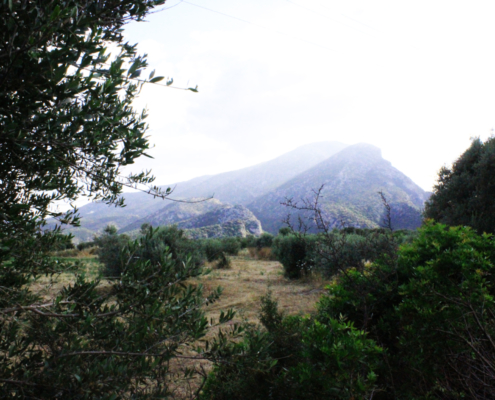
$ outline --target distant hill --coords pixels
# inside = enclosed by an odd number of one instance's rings
[[[211,176],[202,176],[188,181],[162,187],[173,187],[174,191],[171,197],[177,199],[206,198],[212,196],[224,203],[245,205],[322,161],[343,149],[347,146],[339,142],[321,142],[305,145],[272,160],[247,168]],[[126,207],[119,208],[102,203],[91,203],[80,208],[81,227],[66,229],[75,236],[76,240],[87,240],[93,234],[100,234],[108,224],[113,224],[119,229],[125,228],[133,223],[140,226],[143,218],[173,204],[172,202],[151,196],[145,193],[124,193]]]
[[[409,178],[392,166],[390,162],[382,158],[380,148],[367,144],[357,144],[346,148],[329,158],[295,177],[254,201],[247,206],[260,220],[264,230],[275,233],[283,226],[282,220],[290,213],[294,216],[310,217],[308,213],[297,212],[281,205],[286,199],[300,200],[314,197],[313,190],[325,185],[319,204],[327,221],[334,227],[340,226],[342,220],[348,226],[363,227],[379,227],[383,221],[385,210],[378,192],[382,190],[392,208],[392,224],[395,229],[413,229],[421,224],[421,210],[424,202],[428,195]]]
[[[349,226],[364,227],[378,227],[382,223],[385,209],[377,192],[382,190],[392,208],[392,224],[395,229],[405,228],[412,229],[421,224],[421,208],[429,195],[382,157],[380,149],[368,144],[347,145],[337,142],[321,142],[302,146],[273,160],[247,168],[211,176],[200,177],[173,185],[174,191],[171,197],[177,200],[197,201],[214,195],[214,199],[202,202],[188,203],[159,199],[144,193],[124,193],[127,207],[119,208],[100,203],[90,204],[80,208],[81,228],[67,229],[79,240],[88,240],[92,235],[101,233],[106,225],[113,224],[123,233],[137,232],[144,222],[149,222],[154,226],[176,224],[185,229],[194,237],[215,237],[223,235],[261,234],[262,229],[275,234],[282,225],[282,221],[287,214],[308,216],[280,205],[287,197],[296,200],[313,197],[313,191],[324,185],[320,205],[326,220],[333,226],[338,227],[342,221]],[[238,212],[239,218],[232,217]]]
[[[180,228],[187,230],[187,235],[194,238],[202,238],[228,236],[239,236],[244,237],[248,235],[260,236],[262,232],[260,221],[245,207],[240,205],[235,206],[221,203],[218,199],[212,199],[207,201],[192,203],[183,203],[179,202],[173,203],[151,214],[144,218],[138,220],[119,230],[119,233],[131,233],[137,231],[143,223],[148,223],[155,227],[163,225],[171,225],[176,224]]]
[[[179,198],[208,197],[213,196],[223,202],[233,204],[247,205],[260,196],[274,189],[340,151],[348,146],[339,142],[320,142],[302,146],[275,159],[250,167],[239,170],[219,174],[200,180],[193,180],[176,186],[174,196]]]

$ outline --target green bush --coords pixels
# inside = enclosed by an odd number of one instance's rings
[[[76,246],[79,251],[85,250],[85,249],[97,246],[97,245],[95,241],[89,241],[87,242],[81,242],[76,245],[78,246]]]
[[[182,264],[185,259],[197,266],[204,264],[205,255],[197,241],[187,238],[184,231],[175,225],[169,226],[161,226],[155,229],[151,239],[147,240],[144,246],[138,250],[136,256],[156,262],[160,259],[162,254],[166,249],[170,252],[172,259],[176,261],[178,265]],[[142,224],[141,233],[145,235],[154,228],[148,224]]]
[[[314,255],[314,235],[309,235],[305,236],[298,234],[289,234],[284,236],[280,235],[274,238],[272,246],[272,252],[275,257],[283,266],[285,276],[291,279],[297,279],[303,276],[313,270],[315,264]]]
[[[272,234],[264,232],[264,233],[260,234],[262,235],[256,239],[255,246],[258,250],[259,249],[267,247],[271,247],[273,243],[274,237]]]
[[[453,164],[451,168],[445,166],[441,168],[438,174],[438,179],[431,196],[425,204],[424,216],[448,225],[455,225],[470,226],[479,233],[495,233],[495,137],[493,135],[484,142],[477,138],[472,139],[471,145]]]
[[[241,239],[241,248],[243,249],[252,247],[256,247],[256,243],[257,237],[253,235],[249,235]]]
[[[459,398],[480,399],[495,398],[495,388],[484,383],[495,378],[495,348],[488,338],[495,337],[494,301],[495,286],[489,277],[495,273],[495,243],[490,235],[479,236],[470,229],[462,227],[448,228],[444,225],[428,222],[419,232],[416,240],[399,248],[397,258],[390,254],[379,258],[374,263],[361,270],[352,268],[339,275],[338,281],[329,287],[329,296],[322,298],[319,304],[318,321],[327,322],[344,315],[359,329],[367,330],[370,337],[385,348],[387,356],[379,372],[380,398],[391,399],[434,398],[451,399]]]
[[[218,239],[206,239],[202,241],[201,240],[200,245],[202,250],[208,262],[212,262],[218,260],[223,251],[223,247],[221,241]]]
[[[239,237],[226,237],[221,239],[222,249],[223,252],[229,255],[233,255],[234,256],[238,254],[241,249],[241,242]]]
[[[343,319],[333,320],[326,324],[310,318],[292,317],[284,316],[278,312],[276,302],[268,295],[262,299],[260,319],[264,327],[248,326],[243,342],[233,344],[223,360],[218,361],[208,379],[201,398],[205,400],[225,400],[229,399],[248,400],[275,399],[273,400],[334,399],[368,398],[374,393],[376,377],[374,370],[380,358],[382,351],[373,341],[367,338],[365,333],[356,329]]]
[[[100,261],[103,265],[103,275],[110,277],[116,277],[120,276],[124,269],[125,263],[121,255],[122,251],[129,241],[129,237],[126,235],[118,235],[117,230],[114,226],[110,225],[105,228],[103,235],[94,239],[94,243],[98,246],[98,256]]]

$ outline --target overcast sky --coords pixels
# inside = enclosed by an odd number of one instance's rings
[[[238,169],[271,159],[306,143],[322,141],[339,141],[350,144],[365,142],[381,147],[383,156],[425,190],[431,190],[440,167],[453,161],[470,145],[470,137],[488,138],[495,123],[495,1],[484,1],[310,0],[169,0],[164,10],[149,16],[146,22],[129,24],[125,30],[126,38],[148,56],[150,71],[156,68],[156,74],[172,77],[176,87],[198,87],[198,93],[147,84],[135,106],[149,109],[150,140],[155,146],[150,153],[155,160],[139,160],[134,169],[151,168],[159,184],[170,184],[203,175]]]

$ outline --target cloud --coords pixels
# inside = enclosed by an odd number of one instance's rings
[[[495,7],[489,2],[461,5],[450,2],[427,2],[403,3],[392,1],[338,1],[329,6],[321,1],[295,2],[320,14],[315,14],[287,2],[255,4],[218,0],[209,2],[194,0],[198,4],[248,20],[267,29],[247,24],[194,7],[182,5],[152,17],[149,24],[129,30],[129,35],[140,43],[139,48],[149,54],[150,65],[160,74],[174,77],[175,86],[184,87],[199,85],[199,94],[148,85],[144,90],[136,107],[148,106],[151,141],[156,144],[153,162],[140,161],[137,166],[151,166],[162,183],[238,168],[274,157],[305,143],[326,140],[339,140],[347,143],[368,142],[383,148],[383,155],[425,189],[431,188],[440,165],[452,162],[469,144],[469,136],[487,136],[494,124],[495,90],[494,60],[491,49],[495,28],[490,19]]]

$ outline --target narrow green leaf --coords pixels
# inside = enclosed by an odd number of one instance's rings
[[[164,79],[164,77],[162,76],[158,76],[160,77],[156,77],[150,80],[149,82],[151,83],[155,83],[160,81]]]

